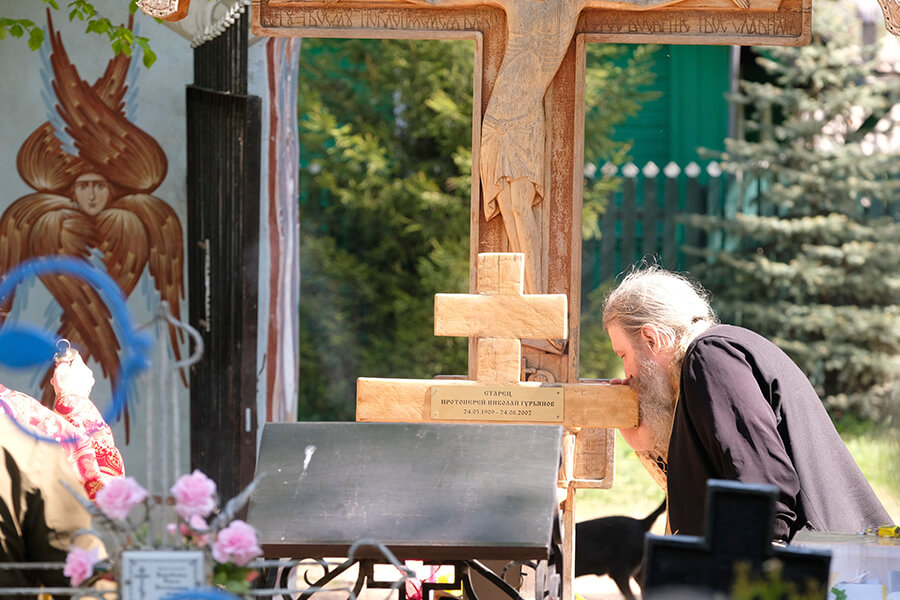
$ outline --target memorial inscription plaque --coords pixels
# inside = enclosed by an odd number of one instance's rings
[[[432,420],[471,421],[500,421],[546,423],[562,423],[564,416],[564,391],[562,387],[490,386],[475,387],[459,386],[438,386],[430,387],[430,411]]]
[[[122,553],[122,577],[120,592],[122,600],[160,600],[176,592],[196,589],[206,585],[204,552],[199,551],[126,551]]]

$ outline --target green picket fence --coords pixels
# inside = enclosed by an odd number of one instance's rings
[[[684,220],[689,215],[702,214],[733,219],[737,213],[770,216],[776,212],[772,206],[759,202],[773,183],[769,177],[739,177],[723,172],[718,162],[710,161],[702,165],[692,161],[683,167],[671,162],[661,169],[651,161],[641,168],[630,162],[619,168],[608,163],[600,170],[607,176],[621,178],[622,184],[610,197],[601,222],[601,236],[597,239],[585,240],[583,244],[582,266],[583,272],[582,288],[584,296],[643,260],[651,261],[671,269],[686,270],[703,258],[690,250],[718,250],[731,248],[737,241],[726,237],[721,231],[708,233],[692,226]],[[860,198],[858,209],[870,219],[890,217],[900,221],[900,204]]]
[[[692,162],[683,167],[671,162],[661,169],[651,161],[641,168],[629,162],[620,168],[607,164],[601,169],[605,176],[619,176],[623,183],[610,197],[601,222],[601,235],[598,239],[586,240],[583,245],[583,289],[587,293],[644,259],[673,269],[686,270],[699,259],[686,248],[721,247],[723,242],[719,234],[709,235],[683,221],[683,217],[690,214],[733,215],[736,207],[729,206],[726,196],[726,175],[715,161],[702,165]]]

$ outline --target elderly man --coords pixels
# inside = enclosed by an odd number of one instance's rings
[[[774,344],[748,329],[718,324],[705,290],[674,273],[654,267],[630,273],[604,302],[603,323],[611,338],[613,349],[623,360],[626,380],[638,393],[642,418],[639,428],[622,430],[624,438],[667,492],[671,533],[703,535],[706,481],[711,478],[772,484],[778,487],[774,536],[787,542],[801,529],[851,532],[891,521],[844,445],[810,382],[793,361]]]

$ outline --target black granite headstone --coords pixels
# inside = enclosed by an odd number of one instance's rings
[[[811,581],[820,588],[824,599],[827,588],[831,555],[827,552],[775,546],[771,543],[774,524],[777,490],[776,486],[717,480],[708,480],[705,537],[678,535],[664,537],[648,534],[646,540],[646,564],[643,587],[645,599],[658,598],[678,589],[692,589],[701,597],[703,591],[729,594],[733,587],[738,563],[748,565],[750,579],[763,579],[764,565],[774,558],[782,563],[781,581],[793,583],[798,592],[805,593]]]
[[[562,427],[545,425],[297,422],[265,424],[256,471],[267,473],[249,499],[248,522],[256,528],[265,557],[343,557],[351,545],[363,538],[381,541],[400,559],[434,560],[544,560],[550,555],[558,504],[556,498]],[[361,548],[359,556],[381,557],[375,548]]]

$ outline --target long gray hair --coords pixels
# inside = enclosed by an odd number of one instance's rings
[[[685,277],[654,265],[637,270],[627,275],[619,285],[606,296],[603,309],[603,325],[605,329],[616,323],[631,339],[638,339],[643,325],[652,325],[666,342],[676,349],[676,360],[681,358],[692,340],[709,327],[717,323],[717,318],[709,303],[709,293],[701,286],[690,281]]]

